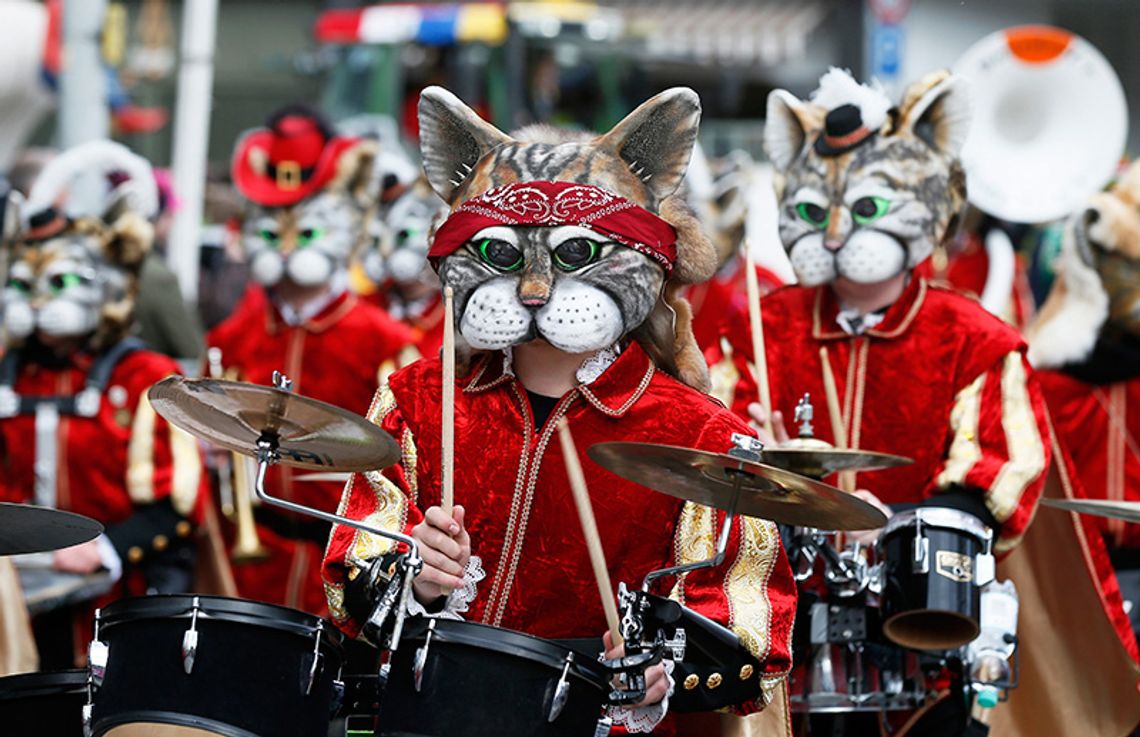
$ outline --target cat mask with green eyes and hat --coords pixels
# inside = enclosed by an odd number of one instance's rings
[[[700,113],[700,100],[693,91],[677,87],[651,98],[605,134],[597,136],[532,125],[509,136],[483,120],[447,90],[433,86],[422,93],[419,106],[421,142],[425,172],[433,188],[450,207],[450,215],[434,232],[429,257],[445,286],[453,287],[461,359],[475,351],[494,351],[540,339],[567,353],[594,354],[636,340],[663,370],[700,389],[707,387],[707,368],[693,338],[689,306],[677,292],[682,285],[709,279],[717,265],[717,253],[682,200],[674,195],[684,175],[695,142]]]
[[[946,72],[933,73],[910,87],[896,107],[880,88],[860,84],[842,70],[832,69],[821,78],[819,87],[806,102],[783,90],[773,90],[768,99],[764,146],[776,170],[780,236],[800,283],[812,287],[842,277],[857,283],[871,284],[885,281],[918,265],[951,231],[965,200],[965,176],[957,158],[969,128],[969,102],[962,82]]]

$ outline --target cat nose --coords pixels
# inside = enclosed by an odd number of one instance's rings
[[[828,250],[834,252],[839,250],[843,245],[844,241],[840,239],[835,239],[825,238],[824,243],[824,247]]]
[[[550,295],[550,287],[544,280],[538,279],[531,276],[526,276],[520,281],[518,293],[520,301],[524,306],[534,308],[543,306],[548,302]]]

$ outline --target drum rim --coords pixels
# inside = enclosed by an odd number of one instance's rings
[[[89,672],[85,669],[68,669],[53,671],[23,673],[0,677],[0,701],[26,698],[37,695],[48,695],[61,693],[60,686],[72,686],[78,691],[86,688]],[[28,693],[31,691],[42,691],[42,694]]]
[[[970,535],[983,544],[992,539],[993,531],[973,515],[953,508],[932,506],[933,507],[920,507],[899,512],[891,516],[880,537],[885,538],[905,528],[913,527],[916,519],[920,519],[924,526],[963,532]]]
[[[605,691],[610,673],[600,662],[586,657],[581,653],[554,643],[549,640],[522,632],[476,622],[435,618],[411,622],[402,640],[425,639],[430,621],[436,622],[432,642],[460,645],[512,655],[545,665],[554,669],[560,669],[565,665],[567,653],[574,652],[575,657],[569,673]]]
[[[122,712],[92,721],[92,737],[103,737],[109,730],[134,724],[157,724],[165,726],[185,727],[200,730],[204,729],[220,737],[258,737],[257,734],[225,722],[184,713],[161,710],[137,710]]]
[[[99,610],[98,623],[101,631],[134,621],[157,619],[191,619],[194,599],[198,600],[199,622],[230,622],[254,625],[287,632],[309,638],[317,632],[319,622],[322,638],[331,648],[342,649],[343,635],[336,627],[325,619],[302,611],[274,604],[221,596],[184,594],[157,594],[117,600]]]

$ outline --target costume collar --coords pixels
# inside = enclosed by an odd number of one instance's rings
[[[614,417],[623,416],[645,392],[655,371],[655,366],[643,349],[636,341],[632,341],[594,381],[587,385],[579,385],[576,389],[590,405],[602,413]],[[480,359],[472,369],[471,376],[463,387],[464,393],[481,393],[515,380],[509,366],[509,356],[505,354],[490,354]]]
[[[311,333],[321,333],[327,330],[337,323],[350,311],[356,306],[357,297],[349,291],[343,291],[334,296],[315,314],[305,319],[297,325],[293,325],[286,321],[281,312],[281,308],[274,299],[270,299],[267,314],[267,330],[270,335],[275,335],[291,327],[299,327]]]
[[[877,324],[864,330],[862,335],[879,338],[890,339],[897,338],[907,330],[916,316],[926,296],[928,285],[925,278],[915,275],[895,303],[888,307]],[[815,288],[816,292],[813,307],[813,322],[812,326],[813,338],[821,340],[841,339],[852,337],[836,322],[840,307],[833,290],[826,284]]]

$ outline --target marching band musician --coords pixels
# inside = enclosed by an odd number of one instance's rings
[[[453,208],[449,217],[435,232],[430,255],[445,287],[454,289],[461,353],[455,403],[456,506],[450,517],[441,510],[441,362],[429,358],[395,373],[377,395],[367,416],[401,443],[403,461],[390,469],[354,476],[342,502],[341,513],[411,534],[426,562],[414,585],[416,610],[458,616],[547,638],[597,638],[606,628],[558,442],[551,439],[559,420],[568,421],[581,457],[593,443],[609,440],[644,440],[725,452],[734,433],[751,433],[747,425],[705,394],[707,370],[692,335],[687,303],[677,295],[683,285],[709,278],[716,266],[715,252],[674,192],[689,161],[699,119],[699,98],[689,89],[672,89],[653,98],[597,139],[537,126],[507,137],[444,89],[428,88],[420,99],[420,130],[425,169],[434,190]],[[615,722],[629,730],[671,734],[665,710],[705,710],[731,706],[745,713],[763,708],[788,671],[795,589],[776,527],[763,519],[737,518],[722,567],[691,572],[677,581],[671,596],[737,633],[746,651],[712,671],[688,671],[679,663],[670,677],[660,664],[647,671],[647,696],[637,708],[616,710]],[[718,512],[653,493],[582,461],[612,579],[633,584],[652,569],[712,557]],[[371,581],[382,580],[396,553],[383,539],[336,526],[326,553],[324,573],[332,618],[347,632],[356,636],[375,605]]]
[[[765,147],[778,173],[779,231],[800,282],[761,299],[764,344],[772,407],[760,407],[752,367],[749,314],[741,309],[725,326],[740,377],[732,406],[738,414],[763,423],[769,411],[778,436],[786,439],[781,420],[807,392],[818,405],[828,395],[829,372],[836,388],[832,410],[815,412],[815,436],[849,446],[913,457],[913,465],[859,475],[857,494],[887,512],[915,505],[952,507],[976,517],[995,531],[994,551],[1000,555],[1016,546],[1033,517],[1051,454],[1043,400],[1025,357],[1026,346],[1018,334],[972,300],[930,283],[917,268],[947,236],[964,202],[965,179],[957,158],[970,118],[961,81],[945,73],[932,74],[911,87],[896,108],[879,89],[861,85],[844,72],[832,68],[808,102],[779,89],[769,96]]]
[[[380,376],[417,355],[407,350],[414,340],[409,330],[348,290],[347,262],[364,237],[366,219],[376,197],[369,186],[376,147],[370,142],[337,136],[319,116],[303,108],[288,107],[271,116],[266,127],[252,131],[239,140],[231,165],[235,185],[251,206],[243,224],[243,242],[253,278],[261,288],[247,294],[233,315],[208,333],[206,345],[218,351],[227,377],[270,386],[274,370],[286,373],[298,393],[364,414],[368,400],[361,395],[377,387]],[[327,524],[261,506],[256,510],[257,536],[269,557],[234,565],[234,577],[241,595],[320,614],[326,610],[320,579],[321,552],[329,534]],[[272,495],[317,508],[331,509],[340,495],[342,482],[331,480],[298,481],[291,469],[273,467],[264,482]],[[234,493],[250,494],[250,489],[235,488]]]
[[[189,591],[194,558],[189,537],[198,514],[205,478],[196,441],[156,415],[145,394],[153,383],[179,370],[175,362],[129,337],[138,271],[154,237],[148,218],[158,204],[152,172],[145,161],[118,144],[98,141],[75,147],[52,160],[37,178],[25,208],[27,226],[12,244],[3,302],[8,349],[0,364],[0,499],[48,506],[86,515],[102,523],[107,531],[95,540],[53,553],[52,568],[64,574],[93,574],[102,569],[122,577],[112,596]],[[37,631],[43,668],[72,667],[90,634],[92,608],[79,606],[56,610],[38,618]],[[94,198],[77,185],[82,177],[95,177]]]

